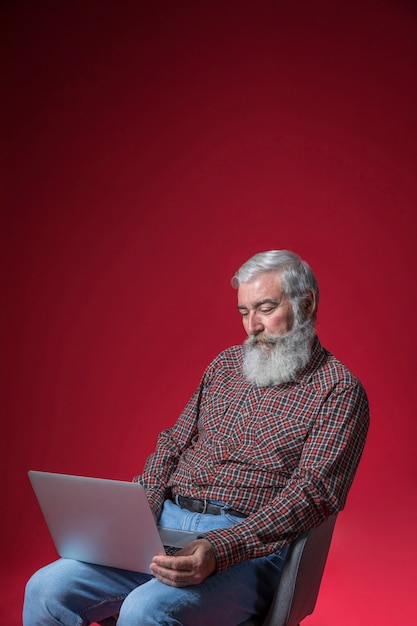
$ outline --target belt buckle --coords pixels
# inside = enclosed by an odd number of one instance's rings
[[[208,504],[209,504],[207,499],[202,499],[204,500],[200,500],[203,504],[203,509],[201,513],[201,514],[205,514],[207,510]]]

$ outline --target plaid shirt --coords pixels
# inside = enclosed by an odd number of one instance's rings
[[[139,481],[145,486],[150,504],[155,514],[159,514],[164,500],[172,493],[195,498],[216,500],[249,516],[233,526],[204,534],[215,551],[218,572],[239,561],[259,557],[277,551],[290,542],[300,533],[319,524],[328,516],[343,508],[363,450],[369,423],[369,414],[366,394],[360,382],[333,356],[321,346],[317,337],[310,362],[294,382],[270,387],[258,387],[248,382],[242,374],[243,346],[236,346],[225,350],[208,366],[198,387],[174,426],[160,434],[155,452],[148,459]]]

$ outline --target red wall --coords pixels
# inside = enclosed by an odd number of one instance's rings
[[[56,556],[25,475],[29,468],[127,479],[139,472],[161,428],[171,425],[196,385],[204,367],[219,350],[244,338],[229,279],[241,262],[260,249],[289,248],[305,257],[316,271],[322,292],[318,326],[322,342],[361,378],[369,393],[373,419],[368,445],[344,515],[340,517],[319,603],[309,625],[395,624],[413,617],[404,601],[412,592],[414,543],[403,553],[401,541],[408,532],[414,542],[416,518],[416,418],[412,401],[416,368],[416,115],[417,9],[411,1],[359,2],[165,2],[9,3],[4,12],[6,58],[4,216],[2,232],[6,288],[2,370],[3,573],[7,581],[4,612],[8,624],[18,624],[23,584],[32,571]]]

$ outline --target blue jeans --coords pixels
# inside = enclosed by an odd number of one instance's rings
[[[251,616],[264,613],[270,604],[279,580],[287,548],[278,553],[234,565],[223,572],[209,577],[198,585],[181,588],[171,587],[146,574],[89,564],[68,559],[61,559],[43,568],[34,574],[27,584],[23,612],[23,626],[83,626],[120,612],[117,626],[196,626],[230,626],[239,624]],[[164,526],[202,532],[229,526],[242,520],[224,511],[219,515],[198,514],[187,512],[168,500],[164,506],[159,523]]]

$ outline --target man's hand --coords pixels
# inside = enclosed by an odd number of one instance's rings
[[[204,539],[199,539],[190,543],[179,551],[175,556],[157,555],[153,558],[150,568],[153,575],[159,580],[164,583],[174,587],[182,587],[199,584],[207,577],[215,571],[216,567],[216,562],[213,550],[208,540]]]

